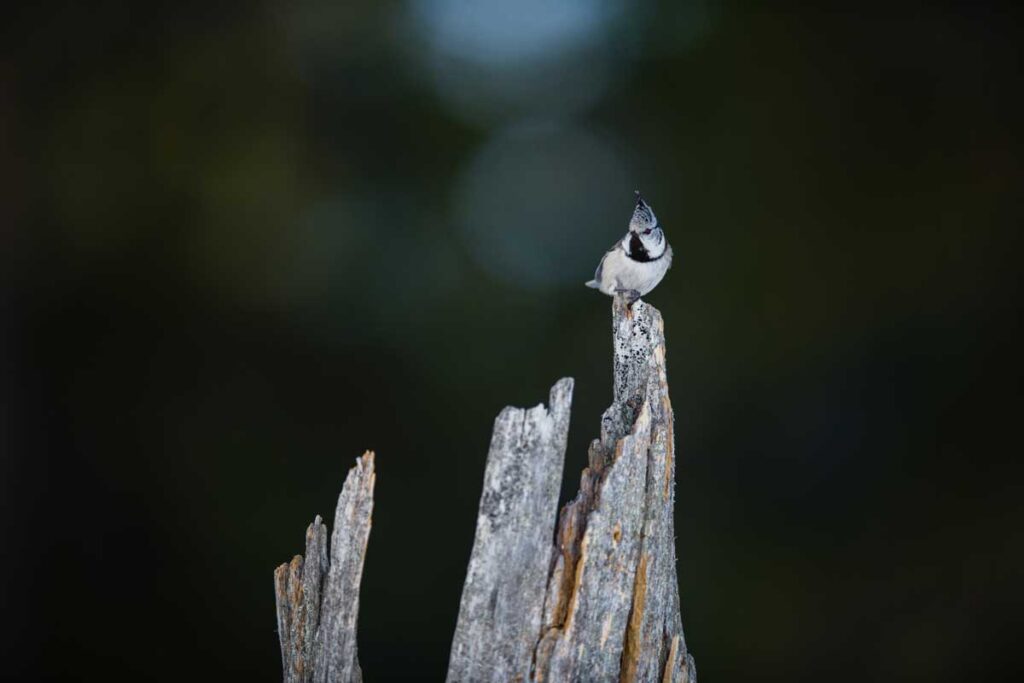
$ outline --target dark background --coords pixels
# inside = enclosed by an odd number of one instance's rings
[[[271,571],[298,551],[314,513],[330,517],[346,470],[366,447],[378,452],[376,506],[362,590],[360,657],[367,681],[442,680],[472,536],[491,423],[504,404],[535,405],[559,376],[575,376],[576,392],[563,495],[571,496],[611,390],[609,300],[583,287],[603,251],[624,231],[637,187],[655,208],[677,253],[674,269],[648,300],[664,312],[679,461],[677,499],[679,571],[686,636],[703,680],[988,680],[1020,673],[1022,511],[1020,326],[1020,16],[1003,10],[927,5],[846,12],[765,12],[734,5],[586,1],[358,3],[298,0],[287,3],[50,3],[5,11],[0,48],[0,325],[0,530],[1,677],[14,679],[271,680],[280,677]]]

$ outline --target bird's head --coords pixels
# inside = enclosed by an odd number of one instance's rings
[[[657,219],[652,209],[644,200],[638,191],[635,191],[636,199],[636,204],[630,221],[629,230],[641,236],[650,235],[656,230],[660,229]]]

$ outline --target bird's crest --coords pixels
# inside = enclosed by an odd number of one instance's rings
[[[630,231],[637,233],[641,233],[649,229],[652,229],[658,226],[657,219],[652,209],[644,200],[637,189],[635,193],[637,201],[633,212],[629,226]]]

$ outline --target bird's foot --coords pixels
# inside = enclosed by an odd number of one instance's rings
[[[633,289],[618,288],[615,291],[616,298],[621,298],[626,308],[627,315],[631,315],[633,304],[640,299],[640,291]]]

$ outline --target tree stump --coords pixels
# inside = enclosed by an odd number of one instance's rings
[[[274,573],[279,635],[285,683],[348,683],[362,681],[356,654],[356,630],[361,579],[370,528],[375,478],[374,453],[367,451],[349,472],[338,500],[329,554],[327,547],[327,530],[318,514],[306,531],[306,557],[296,555],[290,563],[279,566]]]
[[[683,635],[677,578],[673,513],[675,461],[673,413],[668,391],[663,320],[658,310],[639,300],[631,307],[617,297],[613,304],[614,393],[612,405],[603,413],[599,438],[592,442],[577,497],[556,513],[568,431],[573,381],[563,378],[551,389],[548,408],[505,408],[496,419],[488,456],[474,540],[446,677],[449,683],[477,682],[648,681],[696,683],[696,672]],[[306,560],[299,556],[275,571],[279,630],[286,681],[348,682],[362,680],[354,647],[359,587],[372,510],[373,454],[367,452],[349,474],[339,499],[330,551],[326,547],[326,530],[318,516],[307,532]]]

